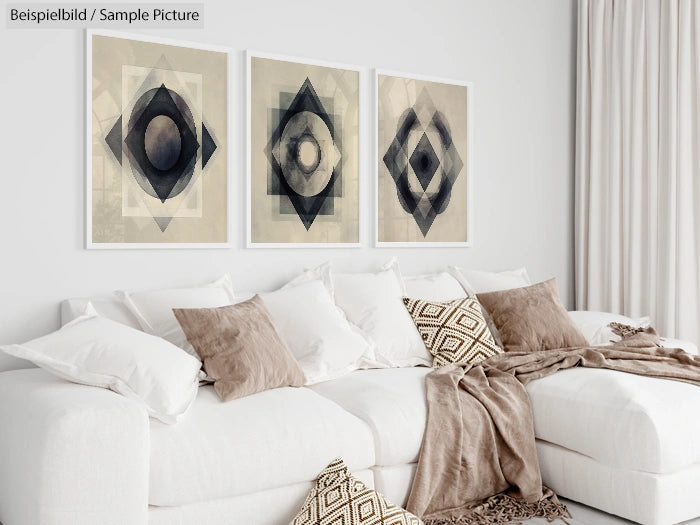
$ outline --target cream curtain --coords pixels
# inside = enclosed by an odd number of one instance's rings
[[[700,0],[579,0],[577,101],[575,249],[576,299],[578,309],[610,311],[633,316],[649,315],[662,334],[700,342],[700,80]]]

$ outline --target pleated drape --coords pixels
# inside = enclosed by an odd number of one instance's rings
[[[700,341],[700,0],[579,0],[577,86],[575,262],[577,308],[621,313],[632,316],[650,315],[661,334]]]

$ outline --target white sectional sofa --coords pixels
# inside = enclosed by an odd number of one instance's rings
[[[0,373],[0,519],[6,525],[156,524],[161,525],[219,524],[276,525],[290,522],[317,475],[333,457],[342,456],[357,476],[400,505],[405,504],[419,452],[426,415],[423,378],[431,369],[419,367],[357,371],[339,379],[309,387],[276,389],[222,404],[210,386],[202,387],[187,418],[173,426],[148,418],[142,407],[110,391],[63,381],[38,368]],[[528,384],[533,407],[543,481],[563,496],[646,525],[665,525],[700,516],[700,389],[691,385],[602,370],[573,369]]]
[[[432,369],[424,367],[358,370],[333,380],[299,388],[277,388],[222,404],[211,386],[201,386],[195,401],[182,421],[170,426],[150,418],[139,404],[105,389],[70,383],[37,368],[3,371],[0,375],[0,519],[4,525],[232,525],[286,525],[299,509],[317,474],[335,457],[342,457],[355,475],[399,505],[405,505],[416,466],[426,419],[424,378]],[[700,387],[597,369],[572,369],[532,382],[526,386],[532,402],[539,458],[544,482],[562,496],[646,525],[671,525],[700,515]],[[127,324],[134,321],[117,301],[94,301],[103,315]],[[579,313],[571,315],[588,332],[616,318],[606,315]],[[71,319],[81,300],[65,302],[63,311]],[[689,352],[698,353],[693,344],[667,340],[667,346],[683,346]]]

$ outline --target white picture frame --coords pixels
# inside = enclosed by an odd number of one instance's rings
[[[365,218],[363,216],[363,163],[366,156],[362,139],[368,132],[369,123],[363,114],[363,109],[366,99],[366,86],[369,68],[341,63],[291,56],[248,49],[245,53],[246,75],[245,91],[246,123],[246,161],[245,194],[246,202],[245,241],[246,248],[325,249],[356,249],[363,246],[365,236],[364,231]],[[268,59],[300,64],[353,71],[358,73],[358,186],[357,191],[358,197],[358,242],[339,243],[333,242],[253,242],[252,237],[252,118],[251,104],[252,82],[251,65],[254,58]]]
[[[85,96],[86,102],[85,125],[85,210],[84,218],[85,224],[85,249],[90,250],[153,249],[176,250],[187,249],[230,249],[232,245],[232,211],[231,188],[233,168],[231,152],[229,148],[231,125],[231,103],[232,49],[225,46],[207,45],[199,43],[107,30],[85,29],[85,67],[86,71]],[[104,36],[149,43],[174,46],[207,51],[212,51],[226,54],[226,122],[227,132],[226,149],[227,153],[226,172],[226,242],[208,243],[204,242],[146,243],[135,242],[107,243],[93,241],[92,196],[93,188],[92,155],[93,78],[92,71],[92,36]]]
[[[474,238],[474,95],[475,86],[473,82],[402,72],[392,70],[375,68],[373,72],[373,108],[374,134],[372,142],[373,146],[373,182],[372,187],[374,206],[373,229],[373,246],[379,248],[414,248],[421,247],[444,248],[473,248]],[[379,221],[380,217],[379,202],[379,186],[380,168],[379,163],[382,156],[379,143],[379,75],[398,77],[406,79],[465,87],[467,95],[466,106],[467,115],[466,126],[466,157],[463,168],[465,172],[466,184],[466,239],[462,241],[449,241],[441,242],[429,241],[409,242],[379,241]]]

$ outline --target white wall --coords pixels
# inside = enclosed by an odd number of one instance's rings
[[[229,250],[84,251],[84,33],[71,30],[9,30],[0,26],[1,159],[0,226],[0,343],[18,342],[58,327],[58,302],[65,297],[109,292],[113,289],[155,287],[203,282],[230,271],[237,289],[271,289],[305,267],[330,259],[338,269],[357,271],[373,268],[397,254],[405,274],[433,271],[450,264],[497,270],[525,265],[536,280],[557,276],[565,305],[573,301],[573,161],[575,82],[575,0],[356,0],[339,3],[325,0],[210,0],[206,2],[205,30],[150,30],[152,35],[230,46],[235,50],[231,101],[230,153],[233,157],[231,225],[235,247]],[[475,247],[468,249],[403,249],[249,250],[244,248],[244,51],[248,49],[475,81]],[[363,202],[370,203],[370,136],[363,141]],[[364,235],[369,242],[372,215],[367,204]],[[370,119],[369,106],[363,115]]]

